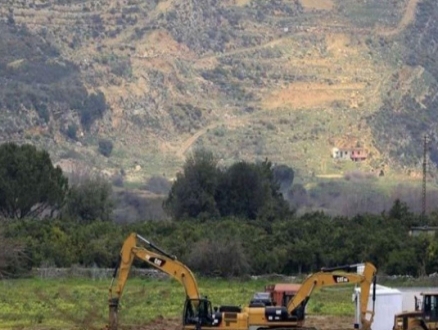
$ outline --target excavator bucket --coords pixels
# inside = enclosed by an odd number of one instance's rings
[[[109,319],[108,330],[117,330],[118,324],[118,298],[112,298],[114,299],[109,299]]]

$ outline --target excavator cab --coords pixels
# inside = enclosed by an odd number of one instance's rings
[[[183,316],[183,325],[187,325],[208,326],[212,326],[214,318],[213,317],[213,312],[211,302],[206,298],[195,299],[191,299],[187,298],[185,302]]]
[[[394,325],[393,330],[434,330],[438,329],[438,292],[433,293],[421,293],[423,299],[421,300],[415,297],[415,311],[404,312],[394,316]]]
[[[427,322],[438,322],[438,293],[434,293],[436,294],[423,294],[423,302],[422,304],[423,316]]]

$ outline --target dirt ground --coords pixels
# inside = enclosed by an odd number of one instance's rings
[[[306,327],[314,327],[320,330],[349,330],[353,329],[353,324],[354,320],[353,317],[331,316],[307,316]],[[139,327],[131,328],[128,330],[181,330],[181,325],[180,320],[178,319],[165,320],[164,318],[160,317],[146,325]]]

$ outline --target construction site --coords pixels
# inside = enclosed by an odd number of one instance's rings
[[[173,329],[193,330],[210,329],[251,330],[333,330],[344,329],[383,330],[427,330],[435,329],[438,322],[438,292],[428,289],[413,288],[402,290],[387,287],[377,284],[377,269],[373,264],[368,262],[329,268],[322,268],[317,272],[309,275],[300,283],[277,283],[266,285],[263,291],[255,292],[246,306],[236,305],[213,306],[210,297],[201,295],[194,273],[174,255],[169,254],[139,234],[131,233],[126,239],[120,252],[119,261],[114,271],[109,291],[109,317],[106,329],[110,330],[127,329],[146,329],[150,330]],[[129,281],[129,275],[133,262],[137,259],[168,275],[182,285],[186,295],[184,304],[181,308],[182,317],[178,319],[170,319],[163,315],[139,328],[126,326],[119,321],[119,305],[124,290]],[[315,315],[307,316],[307,304],[316,290],[327,287],[336,287],[354,284],[350,301],[355,307],[355,314],[350,317],[344,316]]]

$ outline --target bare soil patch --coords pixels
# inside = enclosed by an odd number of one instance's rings
[[[250,0],[236,0],[235,2],[237,6],[244,6],[250,3]]]
[[[352,316],[332,316],[328,315],[326,316],[308,315],[306,321],[306,326],[315,327],[320,330],[336,330],[353,329],[354,319]]]
[[[327,33],[326,36],[327,50],[336,56],[355,55],[359,53],[361,49],[357,46],[350,45],[351,41],[351,37],[345,34],[341,33]]]
[[[357,83],[330,85],[319,83],[294,83],[283,89],[275,91],[262,102],[264,107],[268,109],[274,109],[283,106],[288,106],[298,108],[311,108],[329,104],[335,101],[343,101],[347,102],[351,105],[357,103],[356,99],[359,91],[365,88],[365,84]]]
[[[316,177],[321,178],[332,178],[330,179],[337,178],[341,178],[344,176],[341,174],[319,174],[321,175],[316,175]]]
[[[136,48],[136,57],[143,58],[149,58],[158,57],[170,54],[175,55],[179,57],[196,56],[186,45],[178,43],[167,31],[161,30],[157,30],[145,36],[137,45]]]
[[[158,3],[156,10],[159,12],[164,12],[172,8],[172,4],[173,0],[165,0],[167,1],[162,1]]]
[[[350,330],[353,326],[353,317],[345,316],[307,316],[306,327],[315,327],[320,330]],[[181,325],[179,319],[169,319],[167,320],[162,317],[160,317],[149,323],[139,327],[123,327],[124,330],[181,330]]]
[[[332,0],[301,0],[300,2],[306,10],[314,10],[312,9],[321,10],[332,10],[334,6],[334,4]]]

